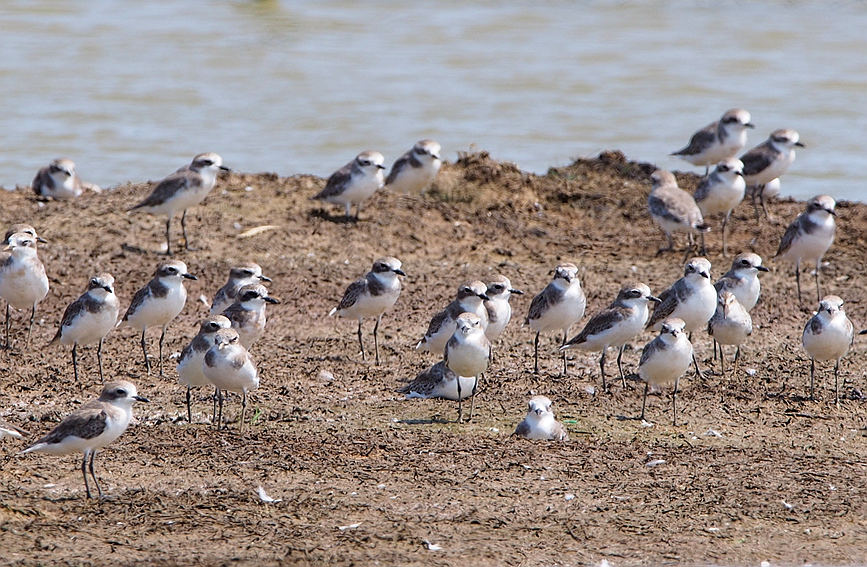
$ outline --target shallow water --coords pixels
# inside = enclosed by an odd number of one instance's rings
[[[796,128],[806,146],[783,181],[783,194],[804,198],[820,193],[867,201],[861,173],[867,169],[865,97],[867,90],[867,5],[860,2],[625,2],[469,3],[216,1],[208,2],[21,1],[5,1],[0,8],[0,86],[3,98],[0,185],[29,184],[36,170],[56,156],[73,157],[83,178],[103,186],[162,177],[202,151],[219,151],[228,165],[241,171],[328,174],[366,148],[381,150],[390,162],[419,138],[432,137],[443,143],[443,156],[453,161],[459,151],[477,148],[536,172],[608,149],[621,149],[632,159],[655,162],[661,167],[699,170],[666,154],[683,146],[692,132],[736,105],[749,109],[757,126],[749,142],[753,146],[778,127]]]

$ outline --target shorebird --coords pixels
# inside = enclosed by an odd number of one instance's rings
[[[14,234],[19,233],[23,233],[34,239],[39,243],[45,243],[48,241],[38,235],[35,229],[32,225],[20,223],[12,225],[6,232],[2,242],[3,246],[9,245],[9,238]]]
[[[249,263],[232,267],[229,272],[228,281],[217,291],[212,302],[210,312],[213,315],[219,315],[234,302],[240,289],[246,285],[273,281],[268,277],[263,275],[261,266],[255,263]]]
[[[536,333],[534,341],[534,373],[538,375],[538,346],[540,333],[562,330],[563,334],[562,345],[567,341],[569,328],[583,317],[586,306],[586,298],[578,277],[578,269],[576,265],[571,263],[565,263],[557,266],[554,272],[554,278],[540,293],[533,298],[525,321]],[[566,352],[563,350],[563,375],[567,373],[567,363]]]
[[[344,206],[346,221],[351,218],[350,214],[352,205],[357,205],[355,220],[359,219],[361,204],[373,195],[376,191],[384,186],[384,158],[381,153],[374,151],[366,151],[361,153],[353,160],[332,174],[328,179],[324,188],[316,195],[312,199]]]
[[[486,293],[487,287],[480,281],[473,281],[462,284],[459,288],[456,297],[445,309],[439,312],[431,319],[426,333],[416,346],[416,350],[438,353],[444,352],[446,344],[456,329],[456,319],[461,313],[468,312],[478,315],[482,320],[483,325],[487,325],[487,311],[483,302],[490,299]]]
[[[710,228],[705,224],[701,212],[692,195],[678,187],[676,179],[671,172],[657,169],[651,176],[652,188],[648,198],[648,208],[651,218],[665,234],[668,244],[667,248],[659,248],[657,254],[674,249],[672,233],[677,232],[686,232],[689,236],[689,243],[688,250],[692,249],[694,233],[706,232]]]
[[[412,149],[401,156],[393,165],[385,181],[386,188],[399,193],[421,194],[432,184],[442,164],[439,156],[441,149],[440,144],[432,140],[426,139],[417,142]]]
[[[85,484],[87,498],[92,498],[87,477],[87,467],[89,459],[89,472],[97,488],[99,499],[104,496],[94,471],[94,459],[97,452],[119,437],[127,428],[132,416],[132,406],[136,401],[149,402],[146,398],[139,395],[135,386],[131,382],[119,381],[105,384],[98,399],[87,402],[64,418],[52,431],[21,453],[40,452],[59,455],[79,452],[83,453],[81,469]]]
[[[446,345],[443,360],[446,366],[459,376],[475,376],[472,392],[473,399],[469,419],[472,420],[475,402],[475,395],[478,389],[479,378],[487,368],[490,360],[491,352],[491,345],[486,336],[482,321],[475,313],[461,313],[456,320],[456,329]],[[457,422],[462,422],[461,381],[457,380],[457,388],[458,406],[459,410]]]
[[[723,214],[721,230],[722,236],[723,255],[727,257],[727,250],[726,227],[733,210],[743,199],[746,185],[743,176],[743,165],[740,160],[732,158],[719,163],[711,174],[702,180],[694,193],[694,198],[704,219],[714,214]],[[701,253],[706,254],[704,239],[704,233],[701,232]]]
[[[552,402],[546,396],[534,396],[529,401],[529,409],[523,421],[519,423],[513,435],[533,440],[545,440],[568,441],[568,434],[566,428],[556,420],[551,408]]]
[[[723,345],[736,345],[737,349],[734,360],[736,373],[740,355],[740,348],[752,333],[752,320],[750,314],[738,300],[734,293],[727,291],[723,291],[718,294],[718,301],[716,311],[708,323],[708,333],[713,337],[715,344],[719,344],[722,376],[725,375],[724,352]]]
[[[709,166],[734,157],[746,146],[747,128],[754,128],[749,112],[743,109],[732,109],[723,114],[720,120],[707,125],[693,134],[687,146],[671,154],[685,160],[694,165],[706,166],[705,176],[708,174]]]
[[[639,364],[639,376],[645,383],[641,414],[639,419],[644,420],[647,395],[650,384],[658,387],[674,383],[674,389],[672,395],[673,419],[673,425],[676,426],[676,397],[679,381],[694,359],[693,348],[685,332],[685,325],[683,320],[678,318],[669,318],[662,322],[659,335],[646,345],[643,349]]]
[[[240,342],[238,332],[231,328],[218,330],[214,336],[214,343],[205,354],[203,362],[203,372],[206,379],[215,386],[215,395],[218,401],[219,409],[219,416],[215,416],[214,422],[218,430],[222,427],[223,401],[223,391],[237,392],[242,395],[242,409],[239,424],[239,430],[243,431],[248,394],[259,388],[259,377],[255,363],[249,353]]]
[[[815,261],[815,277],[817,293],[817,299],[821,297],[819,275],[822,258],[834,241],[836,229],[835,199],[826,195],[819,195],[809,200],[804,211],[789,225],[781,241],[774,257],[778,257],[795,264],[796,270],[795,275],[799,301],[802,303],[800,283],[800,262]]]
[[[835,404],[839,404],[839,385],[838,380],[840,360],[847,354],[853,342],[854,336],[854,327],[842,308],[844,302],[840,297],[833,295],[827,295],[820,302],[818,312],[809,320],[804,329],[802,336],[802,345],[811,358],[810,379],[810,399],[815,400],[814,391],[815,362],[834,360],[835,396]]]
[[[181,221],[185,249],[191,250],[185,224],[185,218],[187,209],[201,202],[214,187],[219,170],[230,171],[223,165],[221,156],[213,152],[200,154],[194,157],[191,163],[160,181],[145,199],[128,210],[167,215],[166,228],[166,254],[172,255],[170,235],[171,220],[178,212],[182,212]]]
[[[358,329],[357,334],[363,360],[366,359],[362,336],[362,324],[364,317],[377,318],[373,333],[375,348],[375,359],[376,365],[380,365],[380,359],[378,347],[378,328],[384,313],[393,307],[399,296],[401,289],[401,283],[398,276],[406,276],[405,272],[401,268],[402,264],[398,259],[391,257],[378,258],[374,263],[371,270],[362,278],[354,282],[347,287],[339,304],[329,312],[329,316],[337,315],[338,317],[353,318],[358,319]]]
[[[739,302],[748,312],[752,310],[760,297],[761,285],[758,275],[759,272],[769,272],[768,268],[762,265],[762,259],[759,255],[752,253],[740,253],[734,258],[730,270],[713,284],[718,294],[727,291],[733,293]]]
[[[39,169],[31,185],[33,192],[39,197],[63,200],[77,198],[83,193],[84,189],[89,187],[99,192],[99,188],[92,185],[83,183],[75,171],[75,164],[72,160],[65,158],[60,158],[52,161],[49,165]]]
[[[128,309],[118,326],[129,326],[141,330],[141,346],[147,373],[150,374],[150,363],[148,359],[145,334],[148,327],[157,326],[162,327],[159,343],[159,374],[163,377],[163,358],[162,354],[165,335],[168,324],[181,312],[186,302],[187,292],[183,284],[183,279],[197,280],[196,276],[188,273],[186,264],[179,261],[168,261],[159,265],[153,277],[145,286],[136,292]]]
[[[486,294],[490,299],[483,301],[488,317],[488,325],[485,331],[485,335],[493,345],[501,335],[511,319],[512,309],[509,301],[512,294],[523,295],[523,291],[513,288],[509,279],[501,275],[494,275],[487,284]]]
[[[739,158],[744,164],[743,172],[746,184],[751,193],[756,219],[760,218],[757,209],[755,199],[758,195],[765,218],[769,218],[765,203],[765,194],[766,184],[782,176],[788,169],[795,159],[795,147],[805,147],[800,141],[798,132],[790,129],[779,129],[772,132],[767,140],[750,150]]]
[[[661,303],[657,304],[647,325],[648,329],[660,330],[665,320],[674,317],[683,321],[685,331],[690,334],[694,331],[701,329],[705,329],[708,322],[715,312],[717,303],[717,293],[711,282],[711,263],[705,258],[699,257],[692,259],[686,264],[683,277],[678,280],[660,295]],[[693,358],[697,376],[702,377],[703,375],[698,365],[697,359]]]
[[[49,289],[49,284],[45,269],[37,254],[36,238],[31,236],[27,233],[14,233],[7,238],[8,243],[0,254],[0,297],[6,300],[6,317],[5,321],[6,343],[6,349],[10,348],[10,306],[23,310],[30,307],[31,313],[26,344],[29,344],[33,326],[37,304],[45,298]]]
[[[577,348],[589,351],[601,350],[600,367],[604,392],[608,390],[605,372],[605,364],[607,348],[612,346],[619,349],[617,363],[623,387],[627,386],[621,362],[625,344],[642,332],[649,318],[649,302],[659,303],[661,299],[653,296],[648,286],[642,283],[624,285],[613,302],[605,309],[593,315],[581,332],[563,345],[560,349]]]
[[[188,423],[192,423],[191,414],[191,388],[203,386],[210,384],[204,375],[203,363],[206,352],[214,345],[214,337],[219,330],[231,328],[231,322],[223,315],[212,315],[202,321],[197,334],[183,350],[177,364],[178,380],[181,385],[186,386],[186,400],[188,419]]]
[[[102,349],[105,336],[116,326],[119,314],[119,302],[114,290],[114,277],[108,273],[99,273],[92,277],[84,294],[68,305],[62,317],[60,326],[50,344],[60,343],[64,345],[72,344],[72,358],[75,380],[78,381],[77,346],[98,342],[97,356],[100,380],[104,381],[102,358]]]
[[[426,399],[435,398],[441,398],[453,401],[459,401],[459,391],[461,400],[472,396],[476,378],[472,376],[459,376],[447,367],[445,362],[441,360],[419,374],[413,381],[398,388],[397,392],[405,394],[407,399],[420,398]]]
[[[240,341],[244,348],[249,349],[257,342],[264,332],[266,321],[266,303],[279,304],[279,300],[270,296],[266,287],[261,284],[248,284],[240,289],[233,304],[221,313],[230,320],[232,328],[236,330],[240,337]]]

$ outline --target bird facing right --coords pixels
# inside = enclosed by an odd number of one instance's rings
[[[230,268],[228,280],[216,293],[212,302],[210,312],[213,315],[219,315],[234,302],[240,289],[246,285],[273,281],[268,277],[263,275],[263,271],[260,265],[255,263],[244,263]]]
[[[767,184],[783,175],[795,160],[795,147],[805,147],[799,140],[799,135],[797,131],[789,129],[779,129],[772,132],[767,140],[745,153],[740,158],[744,166],[743,170],[745,182],[752,195],[755,215],[758,221],[758,209],[754,203],[757,195],[766,218],[769,217],[765,204],[765,190]]]
[[[740,160],[732,158],[718,163],[713,172],[701,181],[694,193],[694,198],[703,216],[706,220],[710,215],[719,214],[723,215],[721,226],[723,255],[727,257],[727,239],[726,228],[732,212],[743,199],[746,186],[743,177],[743,164]],[[704,233],[701,232],[701,254],[706,254],[704,242]]]
[[[31,336],[37,304],[45,298],[49,289],[49,283],[44,266],[38,257],[37,248],[37,238],[27,233],[14,233],[7,238],[8,243],[0,254],[0,297],[6,300],[6,316],[5,320],[6,348],[10,348],[10,306],[20,310],[31,309],[27,338],[28,345]]]
[[[377,190],[382,188],[384,184],[383,170],[385,169],[383,155],[375,151],[366,151],[357,155],[354,159],[332,174],[328,179],[324,188],[316,195],[312,199],[344,206],[346,220],[350,220],[351,206],[356,205],[355,221],[359,220],[360,211],[362,203],[373,195]]]
[[[393,165],[385,181],[386,188],[399,193],[410,194],[422,194],[434,181],[442,163],[439,155],[441,151],[441,145],[433,140],[425,139],[417,142],[412,149],[401,156]]]
[[[726,111],[720,119],[707,125],[693,134],[687,146],[671,154],[685,160],[694,165],[706,166],[705,176],[707,175],[709,166],[734,157],[745,147],[747,139],[747,128],[755,128],[751,121],[750,113],[743,109],[734,108]]]
[[[818,312],[807,322],[802,335],[802,345],[811,358],[810,381],[810,399],[815,400],[814,391],[815,361],[835,361],[834,373],[835,381],[835,403],[839,405],[839,385],[838,380],[840,360],[847,354],[853,342],[854,336],[854,326],[843,310],[843,301],[840,297],[833,295],[828,295],[821,300]]]

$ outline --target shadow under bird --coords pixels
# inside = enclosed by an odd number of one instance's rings
[[[170,230],[172,218],[181,211],[181,223],[185,249],[191,250],[185,224],[185,218],[187,209],[200,203],[215,186],[219,170],[230,171],[228,167],[222,166],[222,157],[215,153],[211,152],[196,155],[191,163],[160,181],[146,198],[127,211],[141,211],[158,215],[167,215],[166,228],[166,255],[172,255]]]
[[[571,263],[564,263],[557,266],[554,271],[554,277],[540,293],[533,298],[525,322],[536,332],[534,342],[534,373],[539,374],[538,361],[538,351],[539,337],[542,332],[562,331],[563,335],[561,346],[566,344],[570,327],[583,318],[586,306],[586,298],[578,277],[578,269],[576,265]],[[563,375],[567,375],[568,365],[565,350],[563,354]]]
[[[819,280],[821,263],[822,258],[833,243],[836,230],[835,211],[836,201],[828,195],[818,195],[807,202],[806,208],[788,227],[782,238],[774,258],[779,258],[795,264],[795,274],[799,303],[803,304],[802,299],[800,281],[800,262],[814,262],[817,300],[821,300],[821,293]]]
[[[362,203],[371,197],[376,191],[384,186],[384,158],[381,153],[374,151],[366,151],[361,153],[354,159],[335,172],[327,179],[325,187],[311,199],[344,206],[346,221],[351,218],[351,206],[356,204],[356,211],[355,220],[358,222]]]
[[[839,404],[839,384],[838,380],[840,360],[847,354],[854,340],[854,326],[843,310],[843,301],[840,297],[833,295],[827,295],[820,302],[818,311],[807,323],[802,334],[802,346],[811,357],[810,378],[810,399],[815,400],[814,389],[815,365],[816,361],[835,361],[834,371],[835,385],[835,404]]]
[[[7,243],[0,255],[0,295],[6,302],[5,332],[7,349],[11,347],[10,328],[10,306],[20,310],[29,308],[31,312],[26,343],[30,342],[37,304],[45,298],[49,289],[49,284],[45,269],[37,254],[37,238],[27,233],[15,233],[7,237]]]
[[[94,471],[94,459],[97,451],[108,445],[126,431],[132,416],[132,406],[137,401],[146,402],[150,401],[139,395],[135,386],[131,382],[119,381],[105,384],[98,399],[87,402],[64,418],[52,431],[21,453],[40,452],[59,455],[82,452],[81,470],[85,485],[87,499],[92,497],[87,477],[88,461],[90,474],[96,486],[99,498],[103,498],[103,492]]]
[[[694,165],[706,167],[705,176],[707,176],[710,166],[734,157],[745,147],[747,139],[747,129],[753,129],[750,113],[743,109],[736,109],[727,110],[719,120],[711,123],[694,133],[685,147],[671,154],[684,160]]]
[[[105,336],[117,325],[119,313],[119,301],[114,291],[114,277],[108,273],[98,273],[89,280],[87,290],[66,308],[58,330],[50,344],[72,345],[72,357],[75,380],[79,378],[77,355],[77,346],[98,343],[97,355],[100,380],[104,381],[102,357],[102,349]]]
[[[211,304],[210,313],[213,315],[219,315],[227,308],[234,303],[239,290],[246,285],[272,281],[270,278],[264,275],[261,266],[255,263],[243,264],[230,268],[229,275],[227,282],[217,291]]]
[[[184,279],[197,280],[196,276],[188,273],[186,264],[179,261],[168,261],[159,265],[153,277],[146,286],[136,292],[127,311],[117,326],[128,326],[141,330],[141,346],[147,373],[150,374],[151,366],[148,358],[145,337],[147,327],[158,326],[162,328],[159,343],[159,375],[163,377],[163,347],[167,326],[184,308],[187,297],[187,291],[183,284]]]
[[[402,265],[398,259],[391,257],[383,257],[374,261],[372,268],[364,277],[351,283],[346,289],[340,303],[329,312],[329,316],[335,316],[358,320],[357,335],[363,361],[366,357],[363,341],[362,326],[364,318],[376,318],[373,332],[375,351],[375,364],[380,365],[380,358],[378,346],[378,329],[383,315],[394,306],[401,292],[401,283],[398,276],[406,276],[405,272],[401,269]]]

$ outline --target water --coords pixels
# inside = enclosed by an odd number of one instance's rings
[[[757,126],[749,141],[753,146],[778,127],[797,128],[806,147],[783,180],[783,193],[805,199],[817,193],[867,201],[863,173],[867,168],[864,133],[867,128],[867,5],[861,2],[793,1],[546,2],[542,3],[350,1],[88,2],[7,0],[0,5],[0,132],[0,185],[28,185],[37,169],[56,156],[73,157],[83,178],[103,186],[163,177],[201,151],[217,151],[232,168],[247,172],[308,173],[326,176],[366,148],[381,150],[389,163],[419,138],[432,137],[443,143],[443,156],[452,161],[460,150],[481,149],[536,173],[606,149],[621,149],[632,159],[655,162],[661,167],[699,170],[666,154],[683,146],[692,132],[736,105],[749,109]]]

